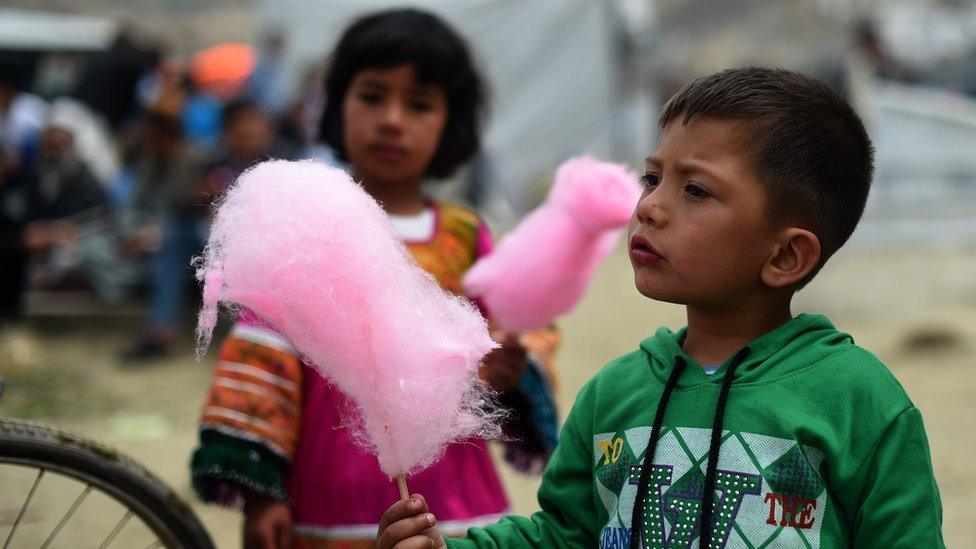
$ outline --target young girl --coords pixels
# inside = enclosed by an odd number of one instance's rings
[[[396,486],[382,474],[374,457],[355,445],[344,425],[352,404],[298,358],[291,344],[260,319],[245,311],[225,341],[201,421],[201,444],[194,454],[190,468],[195,489],[203,499],[230,505],[245,504],[245,547],[287,547],[294,540],[299,547],[330,548],[374,547],[378,518],[398,496]],[[445,178],[478,151],[484,91],[463,40],[439,18],[416,10],[392,10],[364,17],[348,28],[333,53],[326,80],[327,101],[321,124],[321,137],[339,160],[347,161],[356,180],[384,207],[416,261],[450,291],[459,292],[462,274],[491,247],[490,235],[477,215],[463,207],[429,200],[420,189],[424,178]],[[494,522],[509,506],[483,439],[449,446],[440,462],[409,480],[411,489],[435,495],[442,527],[459,534],[471,526]],[[513,403],[533,402],[538,395],[518,393],[529,361],[538,358],[547,364],[556,344],[556,332],[542,331],[515,337],[500,335],[505,344],[486,358],[482,376]],[[510,450],[517,463],[524,466],[527,453],[548,454],[539,444],[523,444]],[[539,440],[539,431],[523,424],[523,440]]]

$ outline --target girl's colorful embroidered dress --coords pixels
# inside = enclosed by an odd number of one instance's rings
[[[378,520],[389,505],[399,497],[395,484],[382,474],[375,458],[356,445],[342,424],[350,420],[351,402],[300,360],[291,344],[260,319],[245,311],[221,347],[218,363],[200,422],[200,446],[192,457],[191,472],[194,487],[202,499],[228,505],[240,505],[244,490],[252,490],[277,499],[288,499],[293,503],[295,531],[300,547],[333,548],[374,547]],[[443,458],[427,470],[409,479],[410,491],[426,494],[443,532],[459,533],[472,526],[493,523],[508,510],[508,502],[483,439],[450,445]],[[482,255],[491,251],[491,237],[482,221],[470,210],[444,203],[430,203],[435,215],[432,236],[426,240],[404,242],[418,263],[450,291],[459,292],[462,274]],[[555,329],[523,334],[522,343],[543,367],[534,369],[532,379],[550,381],[551,356],[559,340]],[[531,469],[533,458],[546,459],[551,448],[529,448],[517,442],[509,444],[508,455],[515,465]],[[542,389],[551,402],[530,425],[516,427],[516,431],[546,430],[546,421],[554,426],[550,385]],[[538,433],[529,440],[548,440],[547,433]]]

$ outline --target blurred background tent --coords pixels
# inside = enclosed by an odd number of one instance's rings
[[[950,238],[959,241],[976,235],[976,156],[966,153],[976,149],[976,102],[966,92],[976,91],[976,70],[971,55],[976,49],[976,7],[970,3],[903,1],[880,4],[823,0],[801,2],[661,0],[622,0],[602,2],[583,0],[492,1],[486,0],[425,0],[416,3],[441,13],[470,38],[492,83],[493,106],[484,158],[471,167],[476,187],[493,190],[481,207],[502,225],[532,206],[544,192],[553,166],[568,155],[589,152],[636,164],[651,150],[656,134],[656,114],[661,102],[687,79],[726,67],[753,64],[791,67],[814,73],[848,94],[864,115],[879,150],[878,176],[866,222],[856,238],[886,245]],[[286,68],[292,82],[331,47],[341,28],[356,15],[391,4],[380,0],[312,2],[297,0],[256,0],[257,19],[287,35]]]
[[[968,190],[976,184],[976,161],[959,152],[976,146],[970,115],[976,90],[976,3],[941,0],[898,0],[884,3],[838,0],[783,2],[728,0],[718,3],[701,0],[419,0],[411,4],[435,10],[456,25],[472,43],[490,81],[493,101],[484,154],[466,172],[467,194],[503,229],[542,198],[555,164],[569,155],[587,152],[636,164],[650,151],[656,137],[656,113],[662,101],[687,79],[726,67],[749,64],[784,66],[812,72],[849,94],[870,123],[879,149],[879,177],[869,214],[900,215],[919,198],[896,180],[910,178],[914,187],[925,185],[932,214],[976,203]],[[344,25],[361,13],[398,4],[384,0],[335,0],[316,2],[293,0],[215,1],[191,4],[177,0],[138,3],[143,16],[136,20],[121,0],[91,0],[82,11],[100,16],[33,15],[25,10],[0,9],[0,29],[18,27],[18,32],[0,33],[0,42],[23,48],[39,39],[20,36],[39,25],[68,25],[75,31],[42,34],[104,49],[122,25],[167,46],[172,53],[199,60],[203,50],[227,43],[252,44],[256,52],[263,37],[278,34],[285,95],[293,96],[308,87]],[[36,79],[42,94],[56,86],[50,69]],[[7,4],[56,7],[64,2],[12,0]],[[952,154],[932,137],[953,135]],[[867,226],[860,232],[884,236],[896,233]],[[967,236],[975,232],[953,212],[953,227],[965,226]],[[949,164],[932,161],[934,155],[955,154]]]
[[[612,112],[617,86],[613,49],[613,30],[610,24],[610,3],[587,0],[488,1],[482,0],[425,0],[410,3],[442,14],[472,43],[480,65],[485,68],[491,89],[491,117],[486,139],[485,156],[472,167],[476,187],[496,189],[495,213],[518,213],[544,192],[532,185],[539,179],[548,182],[549,170],[565,157],[585,150],[604,157],[610,153]],[[330,51],[342,29],[356,16],[392,4],[384,0],[335,0],[327,2],[309,2],[301,0],[257,0],[258,19],[283,31],[288,41],[285,67],[294,76],[311,64],[320,63],[324,52]]]
[[[24,52],[41,51],[99,51],[107,48],[116,32],[116,23],[109,19],[101,17],[29,10],[12,8],[0,8],[0,50],[12,50]]]

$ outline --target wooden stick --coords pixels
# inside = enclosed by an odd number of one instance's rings
[[[409,499],[410,494],[409,493],[404,475],[400,472],[397,476],[397,482],[401,499],[405,500]]]

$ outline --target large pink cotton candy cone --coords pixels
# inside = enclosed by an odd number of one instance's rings
[[[437,460],[446,443],[493,431],[494,427],[485,415],[485,392],[476,374],[482,357],[495,346],[477,309],[465,300],[449,294],[413,262],[379,205],[344,172],[314,162],[270,161],[243,173],[221,202],[197,276],[204,281],[204,304],[198,324],[199,350],[208,346],[219,302],[247,307],[268,322],[293,344],[305,358],[358,404],[364,443],[375,453],[385,474],[413,473]]]
[[[544,327],[559,315],[569,312],[582,297],[597,265],[612,249],[623,227],[627,225],[641,192],[635,175],[622,166],[584,157],[568,160],[557,169],[555,181],[546,200],[501,241],[492,253],[477,262],[463,278],[465,294],[481,300],[501,327],[514,332]]]

